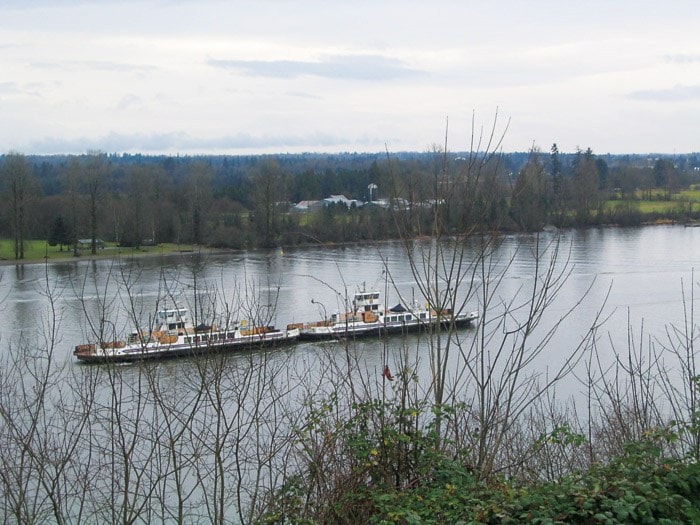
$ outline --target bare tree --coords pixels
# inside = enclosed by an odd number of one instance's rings
[[[10,153],[5,157],[0,174],[9,197],[11,204],[11,221],[14,240],[14,253],[15,259],[24,259],[24,252],[27,239],[27,223],[29,215],[29,207],[31,200],[39,193],[38,185],[33,176],[31,167],[24,156],[18,153]]]
[[[88,152],[88,156],[83,167],[83,182],[86,188],[89,199],[90,232],[91,248],[91,254],[97,254],[97,248],[99,212],[99,202],[103,189],[108,170],[103,154],[99,152]]]
[[[282,178],[279,164],[273,160],[266,160],[261,166],[253,178],[253,200],[256,206],[255,215],[258,229],[262,235],[264,246],[269,247],[273,246],[278,232],[278,223],[279,219],[278,206],[284,195],[284,189],[282,185]]]
[[[511,216],[522,231],[538,231],[545,225],[551,206],[552,195],[547,183],[543,164],[539,159],[539,152],[533,148],[527,163],[520,171],[513,187],[510,206]]]
[[[509,457],[506,446],[509,438],[522,422],[522,418],[534,404],[568,374],[590,346],[601,318],[592,319],[589,329],[559,363],[543,376],[537,365],[552,338],[579,302],[569,306],[565,313],[541,326],[546,312],[570,275],[571,269],[556,237],[543,245],[536,236],[530,249],[534,272],[527,288],[506,292],[509,298],[501,296],[514,255],[504,261],[499,257],[499,235],[487,235],[478,231],[488,217],[477,217],[470,210],[488,214],[492,206],[474,189],[500,175],[497,153],[502,136],[498,134],[495,121],[487,133],[473,129],[472,153],[459,164],[460,170],[451,173],[446,140],[443,152],[442,172],[435,176],[435,210],[430,242],[415,242],[403,215],[396,213],[396,219],[404,233],[405,250],[416,285],[430,307],[439,312],[462,312],[476,304],[480,314],[474,338],[462,338],[452,325],[444,329],[438,325],[429,338],[431,380],[428,391],[436,408],[435,425],[437,439],[445,437],[440,407],[461,407],[455,416],[462,419],[462,428],[451,428],[464,450],[472,450],[471,465],[480,477],[488,477],[498,470],[511,469],[525,459]],[[453,233],[442,222],[453,213],[442,213],[440,208],[449,206],[471,219]]]

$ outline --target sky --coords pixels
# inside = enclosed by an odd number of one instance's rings
[[[110,153],[181,154],[256,154],[260,153],[426,151],[445,145],[453,152],[497,147],[508,153],[537,147],[546,152],[555,142],[562,153],[590,147],[597,154],[700,152],[700,4],[695,0],[608,0],[374,1],[59,0],[0,0],[0,153],[15,151],[27,154],[77,154],[95,150]]]

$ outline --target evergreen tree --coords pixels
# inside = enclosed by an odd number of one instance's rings
[[[563,170],[561,161],[559,156],[559,152],[557,144],[553,142],[550,155],[550,172],[553,203],[552,204],[554,219],[554,223],[559,227],[563,226],[564,219],[566,212],[566,195],[565,186],[563,178]]]
[[[545,180],[545,169],[538,157],[537,152],[533,150],[531,159],[520,171],[513,190],[510,206],[511,216],[520,229],[526,231],[536,231],[543,226],[549,211],[547,184]]]
[[[63,246],[69,246],[72,242],[70,229],[64,220],[62,216],[57,216],[49,233],[48,244],[53,247],[59,245],[61,253],[63,250]]]
[[[580,225],[585,225],[590,223],[597,208],[600,203],[599,198],[599,177],[598,168],[595,161],[595,156],[589,147],[585,152],[578,149],[573,164],[573,208],[577,219]]]

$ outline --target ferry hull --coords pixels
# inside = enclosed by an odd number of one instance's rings
[[[438,322],[432,323],[417,322],[413,323],[400,323],[368,324],[364,326],[355,324],[354,326],[338,325],[323,327],[327,330],[316,328],[312,330],[306,330],[302,329],[299,335],[299,340],[306,341],[318,341],[341,340],[360,338],[364,338],[372,336],[381,337],[379,336],[413,333],[418,332],[428,332],[436,328]],[[440,323],[442,329],[448,329],[452,326],[462,328],[470,326],[477,316],[470,316],[451,320],[446,320]]]
[[[178,344],[169,346],[125,348],[119,353],[101,353],[95,350],[77,351],[73,354],[80,362],[88,364],[131,363],[152,360],[160,360],[187,357],[199,357],[229,352],[271,348],[290,344],[297,340],[298,335],[280,335],[280,337],[264,337],[203,345]]]

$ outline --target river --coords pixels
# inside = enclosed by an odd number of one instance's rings
[[[59,358],[72,361],[71,348],[86,339],[88,317],[96,324],[101,316],[98,306],[107,303],[110,330],[122,332],[131,328],[125,289],[137,300],[142,321],[152,314],[157,299],[165,294],[164,282],[172,299],[192,305],[196,289],[209,297],[214,289],[220,301],[236,301],[238,295],[254,296],[256,304],[272,304],[272,322],[281,327],[288,323],[315,320],[345,307],[346,297],[362,286],[388,292],[387,304],[398,302],[397,289],[407,300],[420,299],[402,242],[389,242],[373,245],[330,246],[218,254],[197,258],[199,266],[193,279],[193,255],[71,262],[9,266],[3,269],[0,284],[4,320],[0,333],[5,346],[19,337],[41,331],[46,321],[47,289],[51,290],[60,318],[60,340],[57,347]],[[617,339],[626,337],[628,323],[653,335],[661,335],[668,324],[682,324],[684,312],[683,293],[690,295],[694,267],[700,259],[700,229],[673,225],[632,228],[612,228],[562,232],[559,256],[560,263],[566,260],[571,273],[550,310],[552,320],[576,303],[591,288],[585,300],[575,308],[567,324],[585,331],[600,308],[609,319],[603,329]],[[532,254],[534,235],[512,235],[504,238],[495,251],[496,271],[504,274],[496,294],[504,300],[531,283],[535,270]],[[552,233],[540,235],[541,246],[551,241]],[[473,298],[467,308],[480,309],[477,296]]]
[[[16,417],[2,428],[8,454],[1,457],[2,467],[20,480],[42,477],[44,484],[9,484],[0,501],[10,502],[12,494],[30,494],[40,512],[55,512],[76,522],[119,521],[137,508],[140,522],[175,521],[210,522],[219,502],[226,521],[250,521],[243,511],[259,496],[259,488],[280,486],[282,472],[293,471],[297,428],[307,428],[318,405],[311,405],[330,391],[350,387],[354,402],[356,380],[364,396],[392,396],[392,388],[379,376],[385,363],[394,371],[415,369],[415,400],[430,389],[432,342],[420,337],[366,340],[356,345],[302,343],[265,353],[240,353],[209,368],[187,359],[160,362],[151,367],[103,367],[78,364],[71,351],[97,329],[118,335],[132,328],[134,321],[146,323],[160,301],[177,302],[207,319],[226,305],[241,319],[270,312],[265,321],[283,327],[288,323],[316,320],[344,308],[358,286],[385,292],[387,304],[422,299],[405,245],[397,241],[377,244],[313,247],[266,251],[80,261],[3,267],[0,287],[3,322],[0,326],[3,389],[0,404]],[[548,378],[572,356],[576,356],[593,323],[597,325],[594,338],[602,368],[627,349],[629,332],[636,340],[663,339],[671,326],[682,327],[693,303],[694,266],[700,259],[700,228],[657,226],[625,229],[612,228],[501,237],[485,258],[478,258],[483,239],[470,239],[460,263],[450,267],[451,258],[438,259],[441,268],[458,268],[466,278],[460,283],[442,284],[443,290],[454,292],[482,316],[476,327],[458,331],[456,349],[447,360],[448,382],[458,398],[469,397],[470,373],[477,377],[479,367],[471,364],[485,356],[487,371],[503,372],[518,345],[510,341],[499,355],[502,334],[526,321],[533,287],[552,267],[554,279],[547,293],[537,296],[548,304],[538,326],[528,331],[522,375],[516,381],[529,377]],[[34,388],[44,361],[31,359],[33,349],[47,348],[46,335],[55,318],[57,338],[53,346],[57,372],[49,382],[45,409],[33,400],[44,391]],[[21,461],[29,446],[40,459],[45,453],[65,460],[70,467],[54,472],[40,461],[30,467]],[[414,262],[436,261],[436,243],[419,240],[410,247]],[[574,400],[585,387],[580,374],[571,374],[558,385],[558,392]],[[71,494],[54,499],[61,508],[48,506],[44,498],[49,487],[73,487]],[[127,479],[138,479],[140,484],[123,487]],[[343,411],[331,402],[322,409]],[[38,426],[27,416],[36,412]]]

